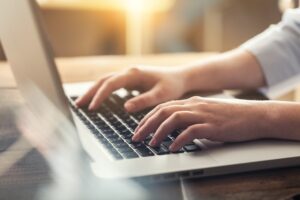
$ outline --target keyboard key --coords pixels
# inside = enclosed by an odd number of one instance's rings
[[[85,125],[90,129],[94,129],[95,128],[94,125],[93,125],[89,123]]]
[[[123,158],[119,152],[114,149],[108,149],[108,151],[114,158],[118,160],[123,159]]]
[[[130,115],[126,112],[120,109],[115,112],[115,113],[118,117],[124,121],[131,119]]]
[[[120,143],[115,143],[114,145],[116,148],[121,150],[122,149],[132,149],[128,146],[129,145],[124,142],[118,142]]]
[[[134,120],[133,121],[129,115],[125,117],[123,115],[122,118],[121,118],[126,125],[130,127],[131,124],[136,124],[136,122]]]
[[[116,153],[115,153],[111,155],[113,155],[113,156],[116,160],[120,160],[124,158],[120,155],[122,154]]]
[[[122,106],[124,105],[125,101],[124,99],[123,99],[117,95],[116,94],[112,94],[112,96],[111,96],[114,101],[118,104]]]
[[[125,142],[126,146],[124,145],[118,148],[118,151],[122,153],[133,152],[132,148],[130,148]]]
[[[149,144],[152,139],[152,135],[148,135],[144,140],[144,143],[148,145],[149,145]]]
[[[124,140],[119,137],[111,137],[113,138],[108,138],[109,141],[113,144],[117,144],[124,143]]]
[[[134,158],[138,158],[139,156],[133,151],[131,152],[126,152],[122,154],[125,158],[131,159]]]
[[[161,155],[162,155],[170,153],[168,149],[162,145],[161,145],[157,147],[152,147],[152,148],[155,152],[156,154]]]
[[[131,146],[135,149],[143,148],[147,149],[147,148],[144,144],[139,142],[140,143],[133,142],[135,143],[130,144],[130,146]]]
[[[133,113],[133,117],[138,121],[140,121],[145,117],[143,116],[146,116],[141,113],[135,113],[134,115]]]
[[[71,96],[70,99],[74,101],[79,97],[77,96]]]
[[[121,136],[122,137],[127,138],[131,138],[133,136],[132,132],[127,129],[122,129],[124,130],[120,130],[118,131]]]
[[[112,129],[106,124],[99,124],[101,125],[96,124],[97,127],[101,130],[108,129]]]
[[[167,137],[162,141],[168,142],[169,141],[173,141],[169,138],[171,137]]]
[[[103,128],[106,126],[108,127],[106,123],[103,121],[93,121],[93,122],[97,127],[102,129]]]
[[[142,147],[140,148],[136,148],[136,149],[139,153],[139,155],[140,153],[142,157],[153,156],[154,156],[154,153],[151,151],[146,147]]]
[[[133,121],[127,124],[131,129],[133,131],[137,128],[138,124],[135,122]]]
[[[176,153],[174,154],[179,153],[183,153],[184,151],[184,149],[182,148],[177,151],[171,153]]]
[[[117,130],[126,130],[127,128],[120,122],[111,122],[111,125]]]
[[[94,135],[99,139],[105,139],[106,140],[104,136],[100,133],[98,133]]]
[[[132,144],[139,143],[141,142],[136,142],[132,141],[132,138],[126,138],[125,140],[128,144]]]
[[[200,147],[195,144],[187,144],[189,145],[185,145],[184,148],[187,152],[192,152],[196,151],[201,150]]]
[[[177,130],[164,139],[161,145],[157,147],[151,147],[146,145],[152,140],[152,135],[149,135],[144,142],[132,142],[133,131],[138,127],[138,122],[143,119],[145,115],[151,111],[151,108],[137,113],[129,114],[124,108],[124,103],[128,100],[134,97],[134,96],[130,90],[125,97],[121,97],[113,93],[100,107],[97,111],[89,111],[88,107],[78,108],[72,102],[70,105],[71,109],[75,112],[86,125],[87,127],[99,141],[109,152],[116,160],[123,159],[136,158],[140,155],[144,157],[149,156],[170,154],[169,147],[173,141],[181,132],[181,130]],[[201,150],[197,145],[191,143],[184,146],[185,147],[181,149],[176,153],[191,152]],[[75,100],[74,96],[70,101]]]
[[[101,135],[102,135],[99,130],[95,129],[90,131],[96,136]]]
[[[168,150],[170,146],[170,145],[174,142],[172,141],[163,141],[162,143]]]
[[[103,145],[107,148],[105,149],[111,150],[109,149],[114,149],[114,148],[109,142],[103,141],[102,145]]]
[[[109,146],[111,144],[104,138],[98,138],[99,142],[103,145],[105,146]]]
[[[103,134],[107,136],[107,135],[111,135],[115,134],[115,131],[109,128],[110,129],[100,129],[102,133]]]
[[[172,137],[177,138],[181,132],[180,132],[176,130],[177,131],[175,131],[172,133],[171,134]]]

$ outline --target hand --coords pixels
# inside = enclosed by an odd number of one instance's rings
[[[182,73],[182,71],[178,68],[167,69],[163,68],[158,69],[152,68],[142,68],[144,69],[136,68],[132,68],[122,72],[104,76],[84,95],[75,102],[79,106],[83,106],[89,104],[89,109],[94,110],[98,108],[101,104],[112,92],[121,88],[134,89],[144,92],[140,95],[136,97],[131,99],[125,103],[125,107],[127,111],[131,112],[135,112],[173,99],[177,99],[182,96],[185,92],[185,82]]]
[[[156,146],[168,135],[177,129],[185,129],[176,139],[170,147],[170,151],[177,151],[186,144],[191,142],[195,139],[208,139],[213,141],[228,142],[235,142],[258,139],[259,138],[267,137],[268,130],[268,126],[272,126],[270,111],[268,103],[255,101],[237,100],[230,100],[210,99],[198,97],[194,97],[184,100],[173,101],[159,105],[148,114],[140,123],[133,138],[134,141],[142,141],[151,133],[155,133],[150,143],[151,146]]]

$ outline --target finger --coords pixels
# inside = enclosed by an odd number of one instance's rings
[[[140,95],[129,100],[125,103],[125,107],[127,111],[132,112],[136,112],[152,106],[154,106],[158,104],[167,100],[168,98],[164,93],[163,95],[162,89],[160,85],[156,85],[150,90]]]
[[[96,93],[98,89],[106,80],[112,76],[112,74],[108,74],[110,75],[107,75],[103,77],[92,86],[85,94],[77,99],[75,103],[76,103],[76,105],[80,107],[88,104]]]
[[[134,76],[133,78],[132,74],[123,73],[118,75],[117,75],[110,78],[105,81],[100,87],[97,91],[92,100],[89,107],[90,110],[94,110],[98,108],[103,101],[114,91],[121,88],[125,87],[128,85],[132,85],[135,81]]]
[[[156,146],[160,144],[163,139],[164,139],[171,133],[177,129],[182,128],[184,128],[196,123],[202,123],[202,121],[200,118],[200,116],[193,112],[187,111],[180,111],[174,113],[161,124],[155,133],[150,143],[151,146]]]
[[[205,138],[208,139],[209,133],[209,128],[208,124],[197,124],[190,126],[179,135],[175,140],[170,147],[170,151],[175,152],[182,148],[185,144],[187,144],[191,142],[195,139],[201,139]]]
[[[172,113],[182,110],[186,109],[186,107],[178,106],[169,106],[171,107],[167,107],[157,112],[150,117],[139,130],[140,131],[136,132],[132,139],[135,141],[141,141],[145,139],[148,135],[154,132],[155,132],[162,122],[166,120]]]
[[[172,101],[171,101],[161,104],[157,106],[144,117],[140,122],[135,131],[136,133],[140,131],[139,130],[145,123],[147,121],[156,113],[160,111],[158,110],[161,110],[170,106],[176,106],[183,105],[183,104],[182,100],[174,100]]]

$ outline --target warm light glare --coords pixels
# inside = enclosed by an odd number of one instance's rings
[[[162,12],[168,10],[173,4],[175,0],[37,0],[41,5],[49,7],[66,7],[97,8],[102,9],[121,10],[125,10],[123,9],[129,10],[135,12],[149,11],[152,12]]]
[[[146,0],[126,0],[128,1],[124,1],[126,2],[128,11],[135,12],[142,12],[145,8],[145,3],[148,1]]]
[[[152,40],[153,28],[152,24],[154,15],[160,12],[165,12],[170,9],[173,4],[174,4],[175,0],[38,0],[41,5],[45,7],[58,8],[85,8],[89,9],[110,10],[114,10],[125,11],[126,15],[126,53],[132,55],[140,55],[146,52],[151,52],[152,46]]]

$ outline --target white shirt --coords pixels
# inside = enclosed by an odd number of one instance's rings
[[[262,68],[264,74],[269,87],[275,86],[290,79],[295,79],[296,76],[300,77],[300,8],[298,9],[291,9],[285,12],[281,22],[277,25],[273,25],[265,31],[252,39],[248,41],[240,47],[250,51],[254,55],[255,55]]]

